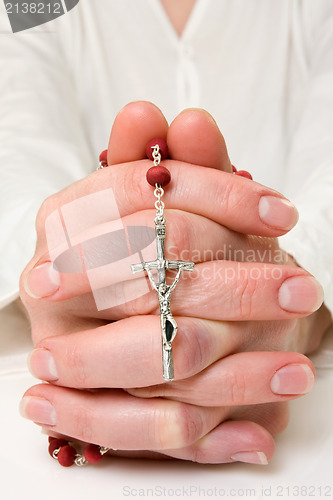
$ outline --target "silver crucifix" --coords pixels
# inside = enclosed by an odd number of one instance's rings
[[[170,308],[170,296],[180,279],[180,275],[183,270],[190,271],[194,270],[194,263],[185,261],[169,260],[165,260],[165,248],[164,243],[166,235],[165,217],[160,215],[155,217],[155,227],[157,256],[156,260],[132,265],[131,269],[133,273],[146,271],[153,288],[157,291],[160,308],[162,343],[163,376],[166,381],[172,381],[174,378],[174,369],[172,351],[172,342],[176,335],[177,331],[177,324],[172,315]],[[174,269],[178,271],[171,285],[167,285],[166,280],[166,269]],[[157,270],[158,276],[157,282],[153,277],[152,270]]]

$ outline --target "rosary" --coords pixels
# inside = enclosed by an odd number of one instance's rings
[[[153,288],[157,293],[159,303],[162,346],[163,379],[168,382],[174,380],[174,368],[172,350],[172,343],[177,333],[178,328],[175,320],[172,315],[170,306],[171,298],[171,293],[179,282],[182,271],[192,271],[195,263],[186,261],[165,259],[166,220],[164,214],[165,205],[162,199],[164,192],[163,188],[171,182],[171,175],[169,170],[161,165],[161,161],[167,158],[168,154],[167,144],[161,139],[152,139],[146,146],[147,157],[153,161],[153,165],[147,172],[146,176],[147,182],[154,188],[156,214],[154,219],[156,243],[156,259],[152,261],[139,263],[131,265],[132,273],[146,272]],[[113,448],[109,448],[92,444],[86,445],[82,453],[78,453],[73,443],[62,439],[49,437],[49,454],[65,468],[74,465],[81,466],[91,463],[96,463],[103,459],[104,455]],[[107,149],[100,154],[98,170],[107,167]],[[166,281],[166,272],[169,269],[178,271],[170,286]],[[238,171],[233,165],[233,174],[252,179],[251,174],[246,171]],[[157,272],[157,279],[153,275],[153,271]]]
[[[174,378],[174,369],[172,351],[172,343],[177,333],[177,324],[172,315],[170,308],[171,293],[176,286],[180,278],[180,275],[183,270],[192,271],[194,267],[194,263],[185,261],[167,260],[165,257],[165,251],[166,223],[164,215],[165,204],[161,199],[164,193],[163,187],[167,185],[171,179],[170,171],[160,164],[163,155],[164,160],[167,155],[167,147],[165,142],[158,139],[149,142],[146,149],[147,156],[153,159],[154,166],[149,169],[146,176],[147,180],[150,185],[155,186],[154,195],[157,199],[155,203],[156,213],[154,221],[155,225],[156,245],[156,260],[132,265],[131,269],[134,274],[142,271],[146,271],[151,284],[156,291],[158,296],[160,311],[162,346],[163,377],[165,381],[172,381]],[[166,280],[166,269],[173,269],[178,271],[171,285],[167,285]],[[153,277],[152,270],[157,270],[158,276],[157,282]]]

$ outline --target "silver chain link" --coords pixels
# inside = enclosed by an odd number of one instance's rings
[[[164,193],[164,191],[160,184],[156,184],[156,187],[154,191],[154,195],[157,199],[155,203],[156,213],[156,219],[162,219],[164,215],[164,211],[165,205],[163,201],[161,199]]]
[[[113,451],[117,451],[117,449],[116,448],[100,447],[100,454],[103,455],[105,454],[112,449]]]
[[[161,199],[164,194],[164,190],[160,184],[155,184],[154,196],[157,198],[156,203],[155,201],[156,215],[155,220],[161,221],[164,217],[164,211],[165,205],[163,201]],[[154,166],[159,166],[161,161],[161,157],[160,148],[158,144],[154,145],[156,146],[152,146],[152,153],[154,164]]]
[[[104,161],[100,161],[98,167],[96,169],[97,171],[106,167],[107,167],[107,163]]]
[[[160,149],[158,144],[155,144],[157,145],[151,147],[152,149],[152,157],[153,155],[154,166],[158,166],[160,164],[161,158]]]
[[[79,466],[83,466],[88,464],[88,462],[82,454],[76,454],[74,460],[75,465]]]

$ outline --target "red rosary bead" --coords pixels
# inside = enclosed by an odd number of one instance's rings
[[[237,171],[236,167],[233,165],[232,166],[233,173],[236,173]]]
[[[53,456],[53,452],[57,449],[62,447],[68,445],[68,441],[62,439],[52,438],[52,439],[49,444],[48,451],[52,458]]]
[[[92,464],[97,463],[103,459],[103,455],[101,455],[99,446],[92,444],[88,444],[84,451],[84,456],[87,461]]]
[[[171,175],[169,170],[160,164],[159,166],[155,166],[150,168],[147,172],[146,177],[147,181],[151,186],[155,186],[155,184],[159,184],[163,187],[167,185],[171,180]]]
[[[158,139],[153,139],[148,142],[146,146],[146,153],[147,157],[151,160],[154,160],[152,153],[152,148],[156,145],[160,146],[159,147],[159,152],[161,156],[161,160],[163,160],[167,158],[168,154],[168,147],[166,143],[163,139],[157,138]]]
[[[59,464],[63,466],[64,467],[68,467],[73,465],[75,460],[76,452],[75,448],[69,445],[68,445],[61,447],[61,448],[57,456]]]
[[[102,151],[99,157],[99,161],[102,162],[104,162],[107,166],[107,156],[108,150],[103,150],[105,151]]]
[[[234,174],[248,179],[253,180],[253,179],[252,175],[248,172],[244,170],[241,170],[237,172]]]

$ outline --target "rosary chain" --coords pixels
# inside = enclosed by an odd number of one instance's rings
[[[155,184],[154,196],[157,198],[156,203],[155,201],[156,215],[155,220],[161,221],[164,217],[164,211],[165,205],[163,201],[161,199],[164,194],[164,190],[160,184]],[[152,146],[152,153],[154,164],[154,166],[159,166],[161,161],[161,156],[160,149],[158,144],[154,145],[156,146]]]
[[[156,213],[156,218],[161,219],[163,218],[165,205],[163,201],[161,199],[164,194],[164,191],[160,184],[156,184],[156,188],[154,191],[154,195],[157,199],[155,203]]]
[[[154,145],[156,146],[152,146],[152,153],[154,164],[154,166],[158,166],[160,164],[161,158],[160,149],[158,145]]]
[[[79,454],[76,454],[74,460],[75,465],[79,466],[83,466],[88,464],[88,462],[83,455]]]

